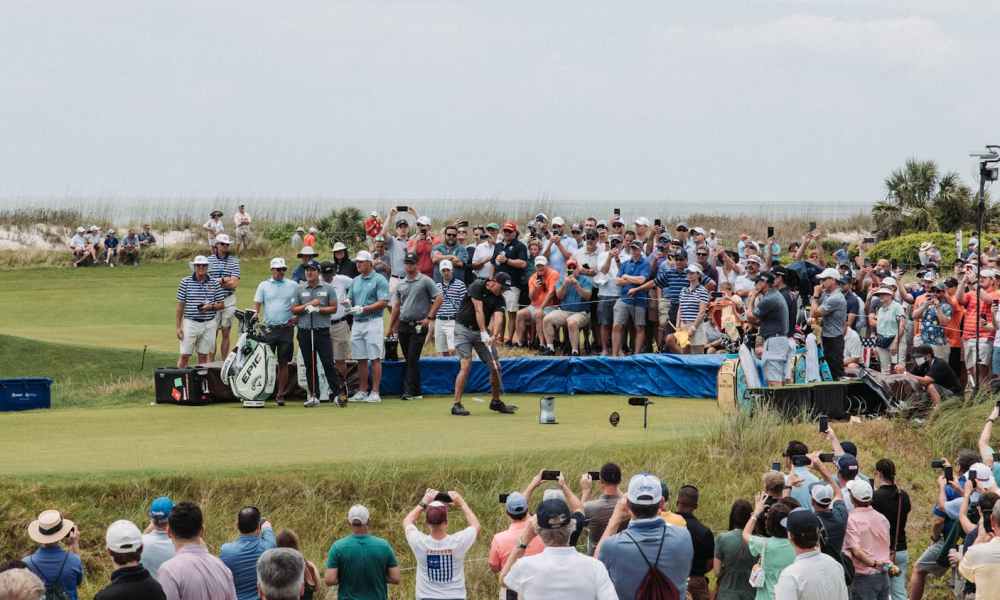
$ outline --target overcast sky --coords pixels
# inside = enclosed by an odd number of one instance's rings
[[[0,195],[96,194],[179,195],[259,194],[370,197],[478,196],[701,201],[868,201],[880,198],[884,176],[910,156],[933,159],[972,182],[968,151],[1000,139],[996,103],[1000,93],[995,57],[999,3],[964,1],[773,0],[697,2],[502,2],[178,0],[3,0],[0,14]]]

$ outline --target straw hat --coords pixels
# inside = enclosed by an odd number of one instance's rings
[[[62,517],[61,513],[57,510],[46,510],[38,515],[38,518],[30,523],[28,527],[28,535],[34,541],[40,544],[50,544],[58,542],[64,538],[75,528],[75,524],[71,521]]]

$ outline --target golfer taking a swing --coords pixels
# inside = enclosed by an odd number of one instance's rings
[[[319,395],[317,354],[331,390],[341,390],[339,375],[334,366],[332,345],[330,335],[330,316],[338,310],[336,290],[333,286],[322,281],[320,277],[320,264],[314,260],[304,264],[305,284],[298,287],[292,313],[298,316],[297,329],[298,342],[306,369],[308,397],[304,404],[306,408],[320,405]],[[333,399],[338,405],[343,406],[337,394]]]
[[[499,336],[503,318],[493,319],[494,315],[505,310],[506,305],[502,296],[503,292],[511,287],[511,280],[509,274],[499,271],[489,280],[478,279],[469,286],[467,295],[456,317],[455,334],[456,353],[460,359],[460,369],[455,381],[455,401],[451,411],[451,415],[464,416],[471,414],[462,406],[461,399],[468,376],[474,351],[490,369],[490,380],[492,397],[489,409],[505,414],[513,414],[518,407],[504,404],[500,399],[502,389],[501,374],[490,331]]]

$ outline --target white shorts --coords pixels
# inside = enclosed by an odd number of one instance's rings
[[[986,366],[991,364],[993,349],[992,344],[989,340],[979,339],[979,365]],[[971,369],[975,362],[976,358],[975,354],[976,340],[968,339],[970,340],[963,340],[963,356],[966,369]]]
[[[435,344],[435,348],[438,353],[451,352],[455,352],[455,320],[436,319],[434,323],[434,329],[435,333],[434,338]]]
[[[236,305],[237,302],[235,292],[224,299],[224,309],[218,312],[217,317],[218,327],[221,329],[230,329],[235,319]]]
[[[183,338],[180,343],[180,354],[189,356],[195,353],[200,354],[209,354],[214,350],[217,327],[215,319],[209,321],[203,322],[194,321],[189,319],[184,319],[182,324],[183,334]]]
[[[384,324],[382,318],[374,318],[364,322],[354,321],[351,332],[351,354],[354,360],[382,360],[384,353]]]
[[[519,310],[520,290],[516,287],[511,287],[511,288],[503,292],[503,296],[506,307],[506,312],[511,313],[515,313]]]
[[[708,344],[708,323],[703,321],[695,330],[690,340],[691,345],[696,346],[704,346]]]

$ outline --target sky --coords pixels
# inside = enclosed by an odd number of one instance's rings
[[[863,202],[882,198],[884,177],[910,157],[932,159],[974,184],[969,152],[1000,140],[994,103],[1000,92],[993,45],[1000,3],[928,0],[718,0],[714,2],[466,1],[266,2],[255,0],[123,0],[59,1],[3,0],[0,11],[0,196],[37,195],[314,195],[387,198],[468,197],[715,202]]]

